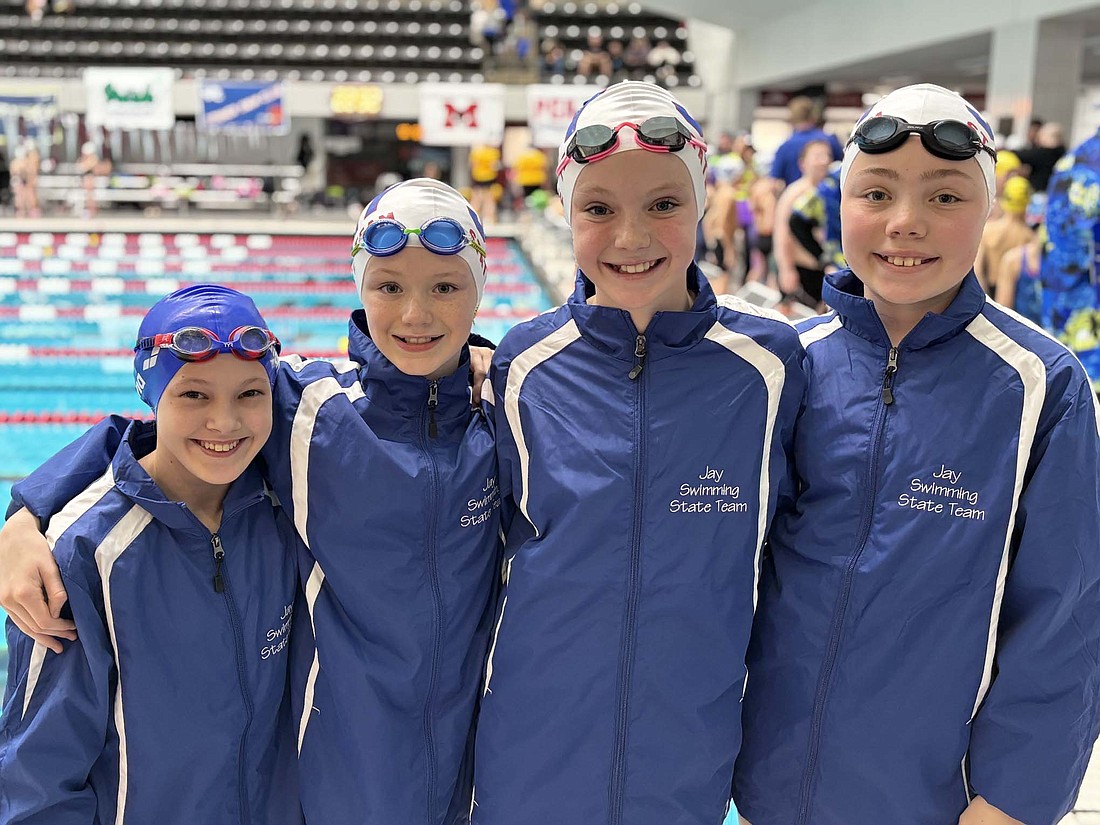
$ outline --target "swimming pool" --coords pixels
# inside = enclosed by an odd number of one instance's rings
[[[346,351],[348,315],[361,305],[350,276],[348,240],[343,236],[122,233],[0,233],[0,499],[6,511],[12,483],[25,475],[107,413],[149,414],[134,392],[131,349],[138,325],[146,309],[162,295],[191,282],[216,281],[250,294],[283,343],[283,352],[320,357],[342,357]],[[474,327],[477,333],[497,342],[511,326],[551,307],[550,301],[516,242],[492,237],[488,243],[490,276]],[[6,682],[7,640],[0,637],[0,691]]]

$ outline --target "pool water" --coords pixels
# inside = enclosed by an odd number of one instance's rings
[[[149,416],[134,390],[131,349],[142,314],[162,295],[189,283],[213,280],[249,293],[280,338],[285,352],[321,357],[343,357],[346,351],[349,314],[361,305],[350,276],[348,240],[342,236],[0,233],[0,501],[6,511],[12,484],[85,431],[90,423],[108,413]],[[516,242],[493,237],[488,244],[490,276],[473,330],[496,342],[515,324],[549,308],[551,304]],[[0,692],[6,683],[7,641],[0,635]]]

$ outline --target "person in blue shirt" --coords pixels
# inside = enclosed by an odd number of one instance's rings
[[[301,820],[294,766],[293,730],[287,699],[287,636],[294,620],[296,532],[261,478],[256,460],[272,429],[272,390],[278,362],[278,343],[249,297],[216,285],[196,285],[176,291],[154,304],[140,325],[133,366],[140,396],[156,412],[156,421],[131,423],[108,468],[50,520],[46,535],[68,595],[66,613],[80,634],[54,653],[8,624],[9,675],[0,729],[0,820],[7,823],[82,825],[111,822],[205,823],[295,823]]]
[[[291,684],[303,810],[308,823],[382,825],[412,822],[447,825],[469,814],[472,725],[492,618],[491,600],[499,573],[500,500],[493,435],[482,407],[472,405],[468,339],[487,276],[485,238],[480,219],[457,191],[435,180],[413,179],[388,188],[365,207],[356,228],[351,268],[364,309],[353,311],[349,326],[349,360],[341,362],[284,357],[275,380],[273,433],[262,453],[270,482],[304,541],[298,569],[304,602],[292,643]],[[35,514],[47,513],[73,494],[67,476],[102,466],[102,427],[89,442],[54,459],[15,487],[12,495]],[[37,590],[37,597],[11,606],[25,617],[42,607],[37,571],[51,566],[36,541],[12,537],[13,554],[5,569],[15,593]]]
[[[895,91],[867,110],[848,145],[840,175],[843,247],[848,269],[827,277],[823,298],[833,312],[798,324],[811,378],[796,438],[798,502],[776,518],[769,543],[748,659],[749,678],[743,706],[744,738],[733,781],[736,807],[751,825],[878,825],[883,822],[1054,825],[1076,798],[1100,724],[1100,440],[1097,403],[1084,368],[1067,348],[1025,319],[987,298],[972,269],[994,197],[995,140],[987,123],[961,96],[937,86],[920,84]]]
[[[811,98],[803,96],[797,96],[789,101],[788,105],[793,132],[791,136],[778,147],[772,162],[771,173],[772,178],[782,181],[784,187],[801,178],[799,161],[803,146],[812,141],[826,141],[830,145],[834,161],[839,161],[844,153],[836,136],[824,132],[818,124],[817,107]]]

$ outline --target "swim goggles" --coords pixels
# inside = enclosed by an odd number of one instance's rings
[[[637,143],[641,148],[656,152],[679,152],[688,144],[705,149],[705,144],[698,141],[684,123],[672,116],[658,116],[647,119],[640,124],[625,122],[613,128],[602,124],[595,124],[578,129],[569,140],[562,160],[558,168],[559,175],[569,158],[581,164],[599,160],[612,153],[619,146],[619,130],[628,126],[635,131]]]
[[[172,333],[164,333],[139,339],[134,348],[135,352],[157,348],[167,348],[181,360],[189,362],[199,362],[207,360],[221,353],[231,353],[241,359],[252,361],[261,359],[273,349],[278,353],[281,346],[276,336],[267,329],[256,326],[240,326],[231,333],[227,342],[220,341],[213,332],[199,327],[185,327]]]
[[[391,256],[405,248],[410,235],[417,235],[423,247],[437,255],[456,255],[468,245],[473,246],[483,258],[486,254],[484,247],[467,233],[465,229],[457,220],[447,217],[436,217],[428,220],[418,228],[407,228],[400,222],[391,218],[377,220],[366,227],[352,250],[352,257],[364,250],[372,256],[382,257]]]
[[[863,153],[874,154],[889,152],[899,147],[913,134],[918,134],[925,149],[934,156],[948,160],[959,161],[972,158],[980,151],[986,151],[995,161],[997,154],[993,148],[985,144],[977,130],[971,125],[955,120],[941,120],[921,125],[913,124],[894,116],[877,116],[866,119],[858,125],[848,143],[854,143]]]

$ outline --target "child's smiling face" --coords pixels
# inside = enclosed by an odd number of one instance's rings
[[[170,497],[189,502],[201,500],[208,489],[227,486],[242,474],[266,442],[272,427],[272,397],[269,377],[260,362],[244,360],[224,352],[207,361],[184,364],[166,387],[157,407],[157,442],[153,477]]]
[[[467,263],[458,255],[439,255],[411,244],[393,256],[371,258],[364,271],[361,295],[372,339],[383,355],[405,374],[435,379],[452,374],[459,364],[462,349],[469,337],[478,302],[477,288]]]
[[[858,154],[853,162],[842,189],[841,219],[844,254],[851,269],[864,284],[866,297],[873,301],[888,327],[897,319],[910,328],[927,312],[942,312],[950,304],[974,262],[989,209],[987,187],[982,171],[975,159],[953,161],[936,158],[925,149],[917,136],[912,136],[899,149],[879,154]]]
[[[694,258],[698,216],[692,178],[682,160],[672,155],[632,149],[586,165],[578,177],[571,201],[571,225],[574,251],[578,266],[596,287],[592,304],[622,308],[630,312],[638,329],[643,330],[656,311],[687,311],[691,303],[685,275]]]

